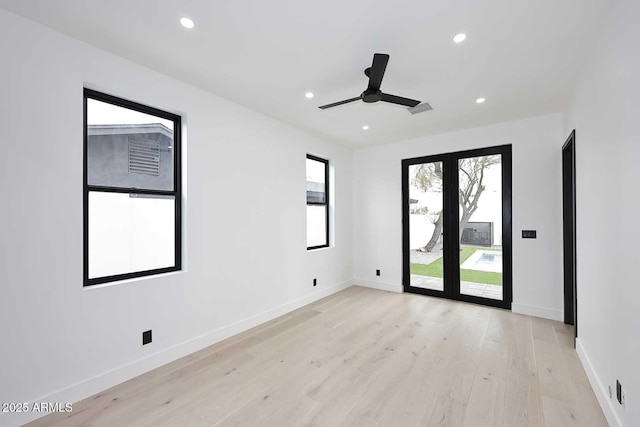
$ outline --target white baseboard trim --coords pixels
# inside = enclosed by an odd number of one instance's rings
[[[542,318],[559,321],[564,321],[564,314],[562,310],[551,309],[542,307],[527,305],[513,302],[512,305],[512,312],[518,314],[522,314]]]
[[[354,279],[354,285],[387,291],[398,293],[402,293],[403,289],[402,285],[396,284],[392,284],[381,282],[372,281],[359,279]]]
[[[140,359],[40,397],[29,402],[29,408],[36,402],[77,402],[88,397],[131,379],[190,354],[276,318],[320,299],[341,291],[354,285],[354,280],[349,280],[317,291],[255,315],[165,349],[144,358]],[[47,413],[30,413],[1,414],[11,416],[0,418],[0,426],[18,426],[47,415]]]
[[[614,400],[609,398],[607,391],[606,393],[607,388],[602,382],[594,369],[589,357],[586,352],[579,338],[576,341],[576,350],[579,358],[584,368],[590,382],[592,388],[608,422],[611,427],[622,427],[623,425],[614,408]]]

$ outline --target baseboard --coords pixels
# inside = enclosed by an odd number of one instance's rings
[[[401,293],[404,291],[402,285],[396,284],[392,284],[381,282],[371,281],[359,279],[354,279],[354,285],[360,286],[392,292]]]
[[[317,291],[302,297],[200,336],[196,337],[143,358],[40,397],[29,402],[29,408],[36,402],[77,402],[81,400],[183,357],[278,317],[325,297],[346,289],[354,284],[353,279]],[[0,426],[18,426],[44,416],[48,414],[29,412],[31,413],[2,414],[3,416],[0,420]]]
[[[576,341],[576,351],[590,382],[592,388],[608,422],[611,427],[622,427],[623,425],[621,421],[618,417],[614,408],[614,400],[609,398],[606,392],[607,388],[602,382],[594,369],[588,356],[579,338]]]
[[[518,314],[522,314],[542,318],[559,321],[563,321],[564,317],[564,314],[562,310],[551,309],[542,307],[534,306],[530,305],[520,304],[514,302],[512,305],[512,312]]]

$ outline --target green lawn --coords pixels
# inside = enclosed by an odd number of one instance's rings
[[[502,273],[489,272],[474,270],[460,269],[461,280],[464,281],[502,286]],[[411,263],[410,268],[411,274],[442,278],[443,276],[443,259],[442,257],[428,265],[422,264]],[[464,263],[478,248],[470,247],[462,247],[460,253],[460,264]],[[482,250],[490,250],[492,249],[482,248]]]

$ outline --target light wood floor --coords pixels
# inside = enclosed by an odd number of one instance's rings
[[[31,426],[221,426],[453,426],[508,427],[531,426],[603,426],[607,424],[572,345],[572,329],[561,323],[518,315],[502,310],[416,295],[391,293],[358,287],[353,287],[160,368],[75,404],[71,414],[55,414],[33,422]]]

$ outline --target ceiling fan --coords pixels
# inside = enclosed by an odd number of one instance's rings
[[[321,109],[326,109],[356,101],[361,100],[367,103],[372,103],[380,101],[401,105],[409,107],[414,107],[421,103],[419,101],[381,92],[380,87],[389,58],[388,54],[374,53],[372,66],[364,70],[365,75],[370,78],[367,89],[361,95],[357,97],[329,104],[318,107]]]

